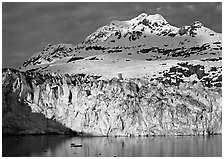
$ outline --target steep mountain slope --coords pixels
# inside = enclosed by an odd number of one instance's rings
[[[126,21],[114,21],[100,28],[90,35],[81,43],[77,45],[68,44],[48,45],[45,49],[29,58],[19,70],[3,69],[3,109],[5,113],[3,117],[3,123],[7,123],[21,119],[20,115],[27,112],[21,106],[30,108],[32,112],[44,115],[47,119],[52,120],[74,131],[94,135],[179,135],[212,134],[221,133],[221,116],[222,58],[222,35],[207,28],[197,21],[188,26],[178,28],[169,24],[161,15],[148,15],[143,13],[137,17]],[[15,128],[19,133],[58,132],[63,132],[63,128],[57,129],[57,124],[52,127],[38,128],[29,132],[29,125],[33,126],[31,121],[26,127],[18,121],[18,124],[3,124],[3,133],[15,133]],[[44,124],[46,120],[40,120]],[[22,108],[18,110],[17,105]]]

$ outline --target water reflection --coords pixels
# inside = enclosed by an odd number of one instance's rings
[[[110,138],[102,137],[84,137],[54,136],[25,136],[3,137],[3,156],[57,156],[63,157],[80,156],[78,157],[87,156],[95,157],[98,156],[112,156],[123,157],[121,156],[130,157],[128,156],[137,157],[143,156],[147,157],[154,156],[152,157],[173,156],[182,156],[186,157],[191,156],[208,156],[214,156],[218,157],[222,155],[222,138],[221,134],[216,136],[204,137],[193,136],[179,137],[138,137],[130,138],[120,137],[116,138],[108,137]],[[82,145],[82,147],[71,147],[70,144],[74,143],[78,145]]]

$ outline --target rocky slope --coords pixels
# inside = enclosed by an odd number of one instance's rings
[[[199,22],[179,28],[172,26],[160,15],[147,15],[143,13],[137,17],[127,21],[113,21],[109,24],[100,28],[88,37],[83,42],[76,46],[69,44],[48,45],[45,49],[28,59],[19,70],[9,69],[3,69],[2,79],[3,115],[3,133],[20,134],[49,133],[75,133],[86,135],[134,136],[143,135],[200,135],[221,133],[222,126],[222,107],[221,100],[222,78],[221,35],[205,27]]]

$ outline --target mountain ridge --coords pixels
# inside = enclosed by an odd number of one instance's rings
[[[221,35],[205,27],[198,21],[192,23],[192,25],[179,28],[172,26],[159,14],[149,15],[143,13],[138,16],[130,20],[115,23],[114,20],[107,25],[101,27],[91,34],[81,43],[75,46],[71,44],[48,45],[44,50],[27,60],[20,69],[23,70],[35,69],[37,67],[43,67],[42,72],[46,70],[53,71],[58,70],[55,72],[64,74],[64,68],[71,70],[78,65],[79,69],[70,73],[97,73],[100,75],[107,74],[104,69],[101,73],[100,68],[94,71],[92,65],[99,64],[110,67],[116,68],[116,65],[120,64],[114,61],[125,61],[128,66],[131,62],[135,62],[139,60],[145,61],[166,60],[182,60],[186,61],[191,60],[205,60],[209,58],[221,58]],[[91,59],[93,56],[99,59],[97,64],[95,60],[89,61],[89,65],[86,59]],[[118,69],[117,73],[121,72],[125,72],[125,68],[124,71]],[[115,75],[116,71],[111,73]],[[112,59],[109,63],[108,59]],[[114,65],[109,64],[114,62]],[[84,67],[81,66],[83,62]]]

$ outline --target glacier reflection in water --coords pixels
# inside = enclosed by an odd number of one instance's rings
[[[202,156],[200,157],[207,156],[207,157],[211,156],[222,157],[222,136],[220,135],[205,137],[200,136],[164,137],[135,137],[131,138],[121,137],[113,138],[115,137],[72,137],[60,135],[58,136],[3,136],[2,144],[2,148],[3,156],[37,156],[35,157],[44,156],[64,156],[62,157],[71,156],[88,156],[93,157],[100,156],[123,157],[121,156],[130,157],[128,156],[137,157],[143,156],[147,157],[168,156],[170,157],[175,156]],[[81,147],[71,147],[71,143],[83,146]]]

